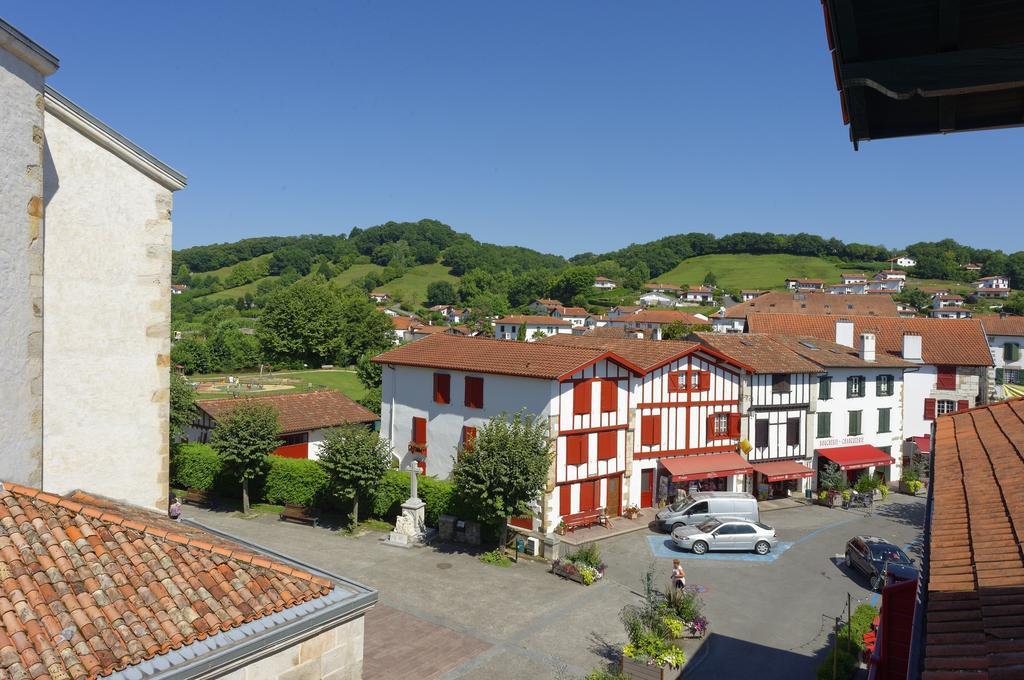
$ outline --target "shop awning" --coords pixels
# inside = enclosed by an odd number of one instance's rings
[[[799,479],[813,476],[814,471],[806,466],[794,461],[773,461],[769,462],[757,462],[752,464],[754,471],[766,476],[768,482],[774,482]]]
[[[910,438],[917,447],[921,453],[929,453],[931,450],[931,435],[925,435],[923,436],[916,436]]]
[[[723,477],[739,474],[752,474],[753,469],[747,461],[737,453],[719,453],[721,454],[695,455],[660,459],[660,463],[672,476],[672,481],[676,482]]]
[[[868,445],[856,445],[854,446],[827,448],[817,449],[819,456],[826,458],[840,466],[844,470],[853,470],[876,466],[888,466],[895,462],[888,453],[876,447]]]

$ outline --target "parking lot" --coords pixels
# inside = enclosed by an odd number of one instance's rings
[[[640,531],[600,541],[602,554],[608,566],[606,579],[588,588],[553,577],[542,564],[525,561],[506,569],[480,563],[472,553],[445,546],[404,550],[382,545],[380,533],[353,538],[325,529],[279,523],[273,515],[254,519],[190,508],[187,514],[202,523],[378,588],[381,604],[366,618],[365,679],[381,678],[577,678],[614,658],[626,638],[617,617],[622,606],[636,602],[643,572],[653,567],[663,588],[667,586],[673,556],[682,558],[689,584],[702,587],[712,634],[688,672],[687,678],[738,677],[755,671],[758,678],[810,677],[817,658],[824,652],[833,619],[844,608],[848,591],[856,603],[874,599],[863,577],[849,573],[840,560],[846,540],[855,534],[874,534],[905,546],[919,539],[924,513],[923,499],[894,495],[868,512],[808,506],[763,513],[762,521],[775,527],[784,548],[769,556],[680,553],[664,543],[668,535]],[[916,560],[921,554],[913,544],[908,551]]]

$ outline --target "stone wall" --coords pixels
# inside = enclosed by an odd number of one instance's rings
[[[361,616],[291,647],[223,676],[222,680],[359,680],[362,675],[364,620]]]
[[[171,191],[112,152],[105,139],[93,126],[47,99],[45,123],[45,183],[46,217],[44,350],[45,354],[43,440],[45,451],[42,488],[61,494],[79,488],[145,507],[166,507],[168,480],[168,439],[170,324]]]
[[[0,348],[0,368],[4,375],[0,387],[0,412],[3,416],[0,432],[0,478],[39,487],[42,477],[42,373],[43,177],[43,98],[44,74],[24,59],[31,54],[18,54],[27,48],[19,39],[0,26],[0,188]]]

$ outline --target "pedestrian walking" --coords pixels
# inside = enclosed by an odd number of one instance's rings
[[[685,572],[679,559],[673,559],[672,581],[675,588],[680,589],[685,588]]]

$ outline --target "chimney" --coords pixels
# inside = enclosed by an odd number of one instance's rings
[[[854,347],[854,325],[852,321],[842,319],[836,320],[836,337],[835,342],[840,345],[852,348]]]
[[[874,362],[876,359],[876,336],[872,333],[862,333],[860,336],[860,358],[867,362]]]
[[[922,339],[919,334],[905,333],[903,337],[902,357],[908,361],[922,361]]]

